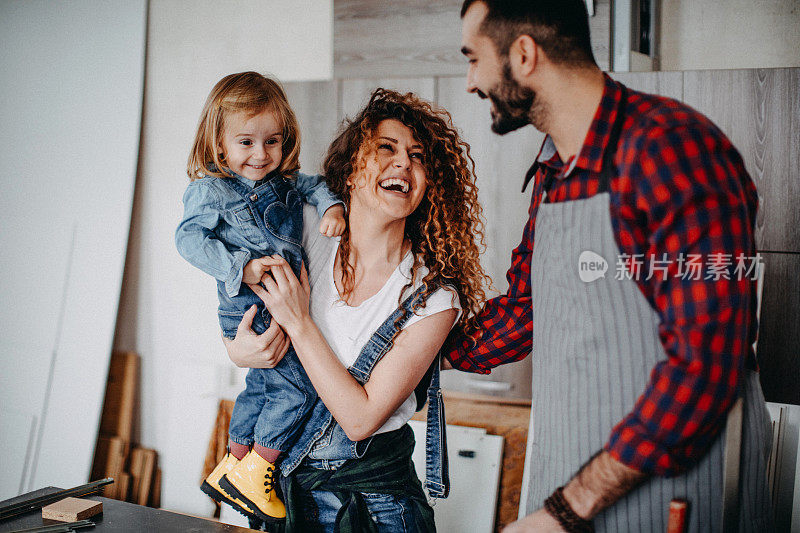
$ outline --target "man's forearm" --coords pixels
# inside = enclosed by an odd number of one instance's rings
[[[606,451],[602,451],[585,464],[581,469],[567,484],[564,488],[564,497],[574,512],[583,518],[590,519],[597,515],[604,509],[612,505],[645,479],[646,475],[623,464],[616,460]]]

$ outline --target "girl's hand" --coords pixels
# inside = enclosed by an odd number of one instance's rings
[[[266,331],[260,335],[256,334],[251,328],[257,308],[254,304],[244,315],[242,320],[238,327],[235,339],[231,340],[223,337],[223,341],[230,358],[235,365],[241,368],[274,368],[285,355],[290,345],[290,340],[274,319]]]
[[[345,230],[344,208],[341,204],[337,204],[327,209],[321,220],[319,229],[320,233],[328,237],[333,237],[340,236]]]
[[[250,260],[243,268],[242,282],[249,285],[259,283],[273,265],[278,264],[270,257],[262,257],[260,258]]]
[[[266,275],[261,279],[263,286],[257,285],[249,285],[254,292],[265,304],[272,316],[274,322],[278,322],[290,337],[297,335],[300,329],[310,320],[309,309],[310,286],[304,265],[301,271],[301,280],[298,280],[288,263],[281,256],[270,256],[277,263],[270,268],[270,275]]]

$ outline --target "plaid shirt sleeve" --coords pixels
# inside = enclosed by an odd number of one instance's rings
[[[737,256],[755,257],[753,225],[757,204],[756,192],[740,157],[728,139],[710,122],[691,117],[682,109],[674,114],[672,125],[648,130],[639,149],[624,153],[617,187],[619,196],[617,236],[622,250],[637,249],[648,258],[668,258],[668,272],[638,284],[660,317],[659,336],[668,358],[654,367],[644,391],[630,413],[614,427],[605,448],[616,459],[634,469],[654,475],[673,475],[689,468],[704,455],[724,425],[727,413],[737,396],[737,384],[748,357],[753,360],[752,347],[755,334],[755,281],[746,276],[742,279],[733,272]],[[702,276],[688,276],[683,259],[695,254],[703,258]],[[708,266],[716,261],[718,274],[712,276]],[[643,270],[649,269],[647,258]]]
[[[444,352],[455,368],[464,371],[483,374],[490,374],[492,368],[502,364],[518,361],[526,357],[530,353],[532,342],[532,319],[530,273],[534,220],[530,215],[520,244],[512,253],[512,264],[506,275],[509,286],[507,293],[487,301],[478,319],[478,330],[470,337],[456,338]],[[529,213],[535,212],[533,204]]]

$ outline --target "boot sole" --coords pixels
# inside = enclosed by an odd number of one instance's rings
[[[255,514],[231,499],[228,495],[218,491],[206,481],[203,481],[200,488],[207,496],[220,503],[224,503],[230,506],[235,510],[249,519],[252,518],[258,518]]]
[[[247,498],[234,486],[230,482],[224,474],[219,483],[221,488],[229,495],[239,499],[253,507],[256,517],[266,522],[275,523],[283,523],[286,519],[271,516],[266,514],[257,507],[252,501]]]

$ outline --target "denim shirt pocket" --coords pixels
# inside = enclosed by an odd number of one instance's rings
[[[289,189],[286,191],[285,202],[277,201],[272,203],[266,208],[264,216],[264,221],[267,228],[275,237],[282,240],[298,246],[302,246],[302,231],[303,227],[302,212],[302,204],[300,195],[295,189]]]
[[[259,227],[255,220],[251,210],[248,205],[243,205],[240,207],[235,207],[232,211],[239,230],[244,237],[249,241],[261,244],[265,243],[266,237],[263,232]]]

